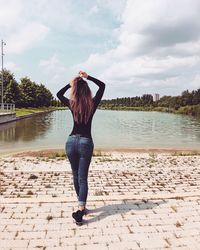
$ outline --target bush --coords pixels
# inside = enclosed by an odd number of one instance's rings
[[[184,114],[194,116],[200,117],[200,104],[196,105],[193,105],[181,107],[175,112],[179,114]]]

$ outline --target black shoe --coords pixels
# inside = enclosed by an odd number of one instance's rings
[[[84,211],[84,215],[87,215],[89,212],[90,211],[86,208],[82,211]]]
[[[85,210],[80,211],[82,210],[77,210],[77,211],[72,213],[72,216],[75,220],[77,225],[82,225],[82,218],[85,213]]]

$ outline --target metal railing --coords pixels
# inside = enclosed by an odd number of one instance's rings
[[[0,103],[0,113],[15,112],[15,104],[9,103],[2,103],[4,104]]]

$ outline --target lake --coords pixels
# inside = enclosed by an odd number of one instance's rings
[[[123,148],[129,149],[136,148],[143,148],[147,149],[152,148],[165,148],[196,149],[200,149],[200,120],[187,116],[166,113],[156,112],[130,111],[98,110],[98,109],[93,117],[92,128],[92,135],[95,147],[98,148],[118,149]],[[18,121],[0,125],[0,152],[7,151],[12,151],[28,149],[53,148],[63,148],[68,136],[72,130],[73,124],[72,116],[70,110],[59,110],[56,111],[24,119]]]

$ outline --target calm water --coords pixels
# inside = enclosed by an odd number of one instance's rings
[[[105,148],[185,148],[200,149],[200,121],[196,119],[186,116],[155,112],[116,111],[106,110],[97,110],[93,119],[92,126],[92,134],[94,143],[96,148],[102,147]],[[0,125],[0,152],[11,150],[47,148],[63,148],[68,136],[72,129],[73,124],[71,112],[68,110],[61,111],[61,110],[45,114],[2,125]]]

